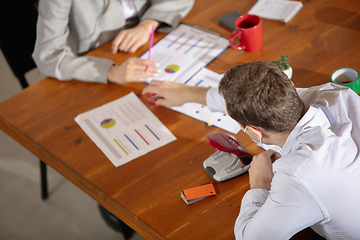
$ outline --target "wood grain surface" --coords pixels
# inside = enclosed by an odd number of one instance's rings
[[[215,151],[205,140],[206,136],[213,132],[227,132],[217,128],[210,128],[204,123],[166,108],[148,104],[146,98],[141,92],[145,85],[141,83],[131,83],[122,85],[89,83],[72,80],[63,82],[47,77],[0,104],[0,128],[9,135],[117,216],[135,230],[148,239],[234,239],[233,228],[239,210],[241,198],[249,188],[248,174],[219,184],[208,176],[202,166],[203,161]],[[360,70],[360,0],[302,0],[303,8],[289,23],[284,23],[263,19],[263,46],[259,51],[250,53],[229,48],[207,66],[211,70],[221,73],[238,64],[261,60],[275,60],[286,53],[290,54],[290,63],[294,70],[293,81],[297,87],[308,87],[328,82],[331,73],[339,67],[352,67]],[[73,119],[79,114],[102,105],[127,94],[134,91],[140,98],[177,138],[177,140],[117,168],[113,165],[78,126]],[[221,34],[225,38],[229,37],[231,32],[218,24],[218,19],[233,9],[246,14],[256,1],[252,0],[233,1],[229,0],[196,0],[195,6],[182,23],[200,26]],[[180,192],[184,189],[200,185],[212,181],[218,194],[188,206],[180,199]],[[130,56],[139,56],[147,50],[148,45],[143,46],[134,54],[117,53],[112,55],[109,43],[88,54],[89,55],[108,58],[120,64]],[[235,136],[253,155],[262,151],[241,131]],[[291,239],[310,239],[315,234],[307,228]],[[155,33],[154,43],[165,37],[165,33]]]

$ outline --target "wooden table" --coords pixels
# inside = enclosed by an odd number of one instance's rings
[[[50,78],[46,78],[0,104],[0,128],[9,135],[117,216],[147,239],[233,239],[233,225],[239,211],[240,201],[249,187],[247,174],[229,181],[218,183],[211,179],[203,170],[202,163],[214,150],[204,139],[211,132],[226,132],[217,128],[207,128],[204,123],[168,109],[148,104],[145,97],[140,95],[145,84],[135,83],[122,85],[87,83],[76,81],[63,82]],[[251,61],[264,60],[274,60],[287,52],[291,57],[291,64],[294,70],[293,81],[297,87],[307,87],[324,83],[329,81],[329,75],[336,69],[342,67],[352,67],[360,70],[360,0],[304,0],[302,10],[287,24],[263,19],[264,38],[262,47],[259,51],[251,53],[229,49],[208,65],[208,69],[221,73],[235,65]],[[140,98],[170,130],[176,136],[177,140],[126,164],[116,168],[84,133],[74,121],[75,116],[125,95],[132,91],[136,92]],[[183,22],[194,25],[198,25],[219,33],[227,39],[231,32],[218,24],[218,19],[229,11],[236,10],[244,14],[253,6],[255,0],[234,1],[230,0],[197,0],[193,9]],[[180,197],[180,192],[184,189],[202,184],[208,182],[213,182],[218,194],[187,207]],[[136,54],[110,54],[110,42],[88,55],[108,58],[120,63],[130,56],[138,56],[147,50],[147,46],[143,46]],[[262,151],[242,132],[235,136],[252,154]],[[306,239],[307,233],[303,231],[292,239]],[[155,42],[162,38],[165,34],[155,33]]]

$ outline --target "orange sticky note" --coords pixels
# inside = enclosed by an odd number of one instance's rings
[[[208,183],[203,185],[187,189],[186,189],[181,192],[181,196],[186,203],[188,205],[203,199],[210,196],[215,195],[216,195],[216,192],[212,183]]]

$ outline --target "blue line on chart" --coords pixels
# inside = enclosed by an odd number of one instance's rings
[[[203,38],[200,39],[186,51],[185,51],[184,55],[185,54],[188,52],[194,47],[201,41],[202,41]]]
[[[133,145],[138,151],[139,149],[131,140],[125,133],[124,135]]]
[[[200,80],[199,82],[195,84],[195,86],[199,86],[199,83],[200,85],[203,81],[204,80]]]
[[[146,125],[144,126],[159,140],[160,140],[158,136]]]
[[[183,32],[180,36],[167,46],[167,48],[168,48],[175,43],[184,35],[185,35],[186,32]]]

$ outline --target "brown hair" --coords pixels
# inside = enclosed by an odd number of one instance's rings
[[[291,131],[304,114],[305,110],[305,105],[297,93],[295,88],[284,72],[272,62],[266,61],[260,61],[239,65],[232,68],[226,72],[219,85],[219,92],[225,98],[228,114],[237,121],[244,127],[250,125],[261,127],[269,131],[281,133]]]

